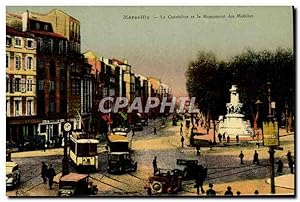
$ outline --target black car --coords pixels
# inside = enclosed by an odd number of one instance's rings
[[[133,172],[137,170],[137,162],[131,159],[131,154],[130,156],[129,152],[113,152],[109,154],[108,167],[107,171],[110,173],[122,174],[124,173],[133,171]]]
[[[135,124],[134,127],[134,131],[143,131],[143,127],[142,123],[139,122]]]
[[[197,173],[199,168],[198,161],[199,160],[193,160],[177,159],[176,163],[176,167],[175,168],[182,171],[183,173],[183,179],[195,179]]]

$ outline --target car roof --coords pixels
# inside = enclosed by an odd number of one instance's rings
[[[76,181],[76,182],[81,180],[87,177],[88,177],[88,175],[75,173],[70,173],[66,175],[61,177],[60,180],[61,181]]]

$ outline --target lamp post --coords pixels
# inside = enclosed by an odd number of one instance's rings
[[[275,150],[274,146],[269,146],[269,151],[268,151],[270,155],[270,173],[271,189],[271,193],[274,194],[275,194],[275,173],[274,158]],[[268,94],[268,106],[269,104],[268,110],[268,114],[269,122],[274,121],[272,113],[271,93],[271,82],[267,82]]]

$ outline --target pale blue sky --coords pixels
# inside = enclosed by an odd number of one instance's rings
[[[293,28],[292,7],[99,7],[95,6],[89,7],[66,7],[58,6],[57,8],[62,10],[79,20],[81,23],[81,29],[82,51],[91,50],[97,54],[108,58],[112,57],[120,59],[126,58],[136,72],[145,76],[155,76],[159,78],[164,82],[170,85],[176,95],[186,95],[185,86],[185,78],[184,73],[189,61],[196,58],[198,50],[210,50],[216,53],[217,57],[225,60],[230,57],[240,53],[247,48],[251,48],[255,50],[268,49],[273,50],[278,47],[289,48],[293,48]],[[8,12],[22,13],[27,10],[35,12],[46,13],[55,7],[7,7]],[[146,15],[151,18],[148,20],[124,20],[122,15]],[[195,16],[195,19],[168,19],[168,15],[180,15]],[[238,14],[248,14],[254,16],[250,18],[238,18],[230,19],[226,16],[230,14],[235,16]],[[225,15],[226,19],[204,19],[202,15]],[[159,15],[165,15],[166,19],[161,19]],[[197,18],[197,14],[203,18]]]

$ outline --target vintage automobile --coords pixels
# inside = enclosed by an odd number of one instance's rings
[[[139,122],[134,125],[134,129],[132,130],[137,131],[143,131],[143,126],[141,122]]]
[[[137,162],[131,159],[131,156],[129,152],[111,152],[109,155],[108,166],[107,171],[110,173],[122,174],[126,172],[135,171],[137,170]]]
[[[143,126],[148,126],[148,121],[144,119],[142,119],[141,122]]]
[[[6,164],[6,187],[8,188],[12,188],[20,184],[21,178],[21,176],[18,168],[18,164],[14,162],[10,161],[7,161]]]
[[[144,188],[147,191],[148,195],[154,194],[167,193],[176,193],[182,190],[182,173],[180,170],[176,169],[171,170],[169,169],[163,169],[159,168],[157,173],[153,176],[149,177],[148,181]]]
[[[183,179],[195,179],[198,169],[198,160],[193,160],[177,159],[175,168],[182,171],[183,175]]]
[[[91,181],[89,181],[89,176],[85,174],[71,173],[68,174],[63,176],[62,176],[59,181],[59,187],[58,196],[81,196],[92,195],[96,195],[98,191],[97,186],[98,185],[93,185]]]

